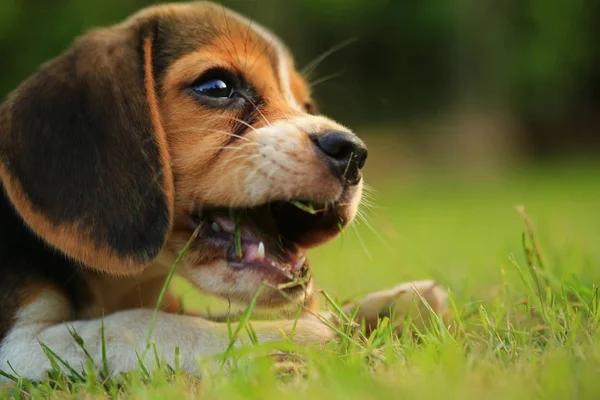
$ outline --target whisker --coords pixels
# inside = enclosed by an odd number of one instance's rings
[[[370,194],[377,194],[378,192],[375,188],[367,183],[363,183],[363,190]]]
[[[244,42],[244,50],[246,54],[244,67],[247,67],[249,53],[247,47],[250,35],[250,31],[253,23],[254,23],[254,15],[257,7],[258,1],[259,0],[256,0],[249,21],[248,28],[246,34],[246,38]]]
[[[368,220],[365,215],[361,212],[357,214],[361,220],[362,219],[365,224],[368,228],[381,242],[388,250],[393,251],[392,247],[391,246],[383,237],[372,225]]]
[[[221,130],[206,128],[204,128],[200,130],[193,128],[183,128],[175,131],[176,132],[200,132],[217,133],[233,137],[238,138],[247,142],[257,144],[247,138],[244,137],[233,133]]]
[[[228,39],[232,46],[236,54],[237,60],[240,65],[242,63],[241,62],[239,54],[237,50],[237,48],[233,42],[231,36],[232,36],[232,32],[230,27],[228,17],[227,19],[226,9],[223,3],[223,1],[221,1],[222,10],[225,21],[226,26],[229,33],[229,35],[224,36]]]
[[[386,210],[390,208],[388,207],[377,204],[376,197],[377,191],[370,186],[365,183],[363,186],[363,191],[361,200],[361,204],[363,204],[370,209]]]
[[[229,159],[228,161],[231,162],[238,159],[244,159],[244,158],[248,160],[253,159],[259,158],[262,156],[259,154],[252,154],[248,155],[239,155],[235,157]]]
[[[274,39],[274,37],[272,37],[269,41],[264,47],[262,51],[258,54],[252,64],[248,70],[250,72],[252,72],[258,61],[264,54],[268,48],[272,46]]]
[[[356,36],[345,41],[333,46],[314,59],[310,62],[301,70],[301,74],[306,78],[310,76],[310,75],[323,61],[336,52],[359,40]]]
[[[362,194],[362,198],[366,200],[366,201],[373,202],[374,204],[376,197],[374,194],[370,193],[367,191],[363,191]]]
[[[375,204],[374,199],[373,197],[366,193],[363,193],[361,197],[361,201],[370,204]]]
[[[229,39],[227,35],[227,33],[220,29],[218,31],[219,35],[218,36],[219,40],[225,49],[226,49],[229,56],[232,60],[234,57],[234,56],[229,45],[223,40],[223,37],[225,37]],[[233,43],[229,40],[232,45],[233,47]],[[234,49],[235,51],[235,47],[234,45]]]
[[[254,108],[259,114],[268,126],[272,126],[270,122],[261,111],[259,108],[252,99],[248,98],[250,97],[242,93],[242,95]]]
[[[372,257],[366,246],[366,245],[355,224],[351,224],[351,226],[356,235],[357,239],[359,242],[363,250],[369,259],[370,260],[372,260]]]
[[[229,120],[227,121],[232,121],[240,123],[243,125],[256,132],[258,132],[258,129],[253,126],[245,121],[244,121],[241,119],[235,117],[231,117],[223,116],[218,118]]]
[[[232,120],[236,122],[240,123],[255,132],[258,132],[258,129],[253,126],[245,121],[241,119],[233,117]]]
[[[363,197],[361,200],[361,205],[365,206],[368,210],[377,209],[383,209],[386,208],[378,205],[374,202],[367,198]]]
[[[217,146],[215,147],[203,147],[203,149],[212,150],[230,150],[228,149],[237,150],[244,150],[247,148],[245,147],[226,146]]]
[[[345,68],[344,70],[324,76],[324,77],[316,79],[308,84],[311,89],[318,85],[341,76],[346,72]]]

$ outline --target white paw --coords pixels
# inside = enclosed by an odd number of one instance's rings
[[[357,303],[344,307],[351,313],[358,305],[357,320],[364,320],[368,330],[376,328],[378,319],[387,316],[392,317],[397,331],[401,331],[406,320],[409,315],[415,327],[421,330],[428,325],[431,317],[431,311],[440,316],[446,316],[448,309],[447,305],[448,297],[447,292],[441,288],[434,281],[427,280],[423,281],[416,281],[403,283],[390,289],[371,293]]]

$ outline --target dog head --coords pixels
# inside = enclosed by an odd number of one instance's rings
[[[361,194],[361,171],[368,153],[363,142],[342,125],[315,113],[307,85],[295,69],[291,55],[278,39],[262,27],[216,5],[202,2],[152,7],[111,28],[95,30],[78,39],[65,53],[48,63],[11,93],[0,109],[0,176],[7,194],[27,225],[50,245],[89,268],[113,274],[137,274],[160,255],[178,253],[187,247],[179,270],[203,291],[240,301],[248,301],[266,280],[268,286],[258,300],[263,305],[278,305],[301,298],[311,286],[310,271],[303,252],[336,236],[354,217]]]

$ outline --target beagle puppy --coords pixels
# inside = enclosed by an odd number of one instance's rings
[[[362,169],[367,158],[367,146],[345,126],[315,113],[307,84],[294,67],[292,56],[280,41],[266,29],[218,5],[196,2],[151,7],[112,27],[90,31],[10,93],[0,109],[0,369],[39,381],[51,367],[41,343],[75,368],[86,364],[87,357],[71,334],[76,331],[96,364],[101,365],[103,336],[106,343],[106,360],[113,374],[139,368],[139,356],[151,369],[156,357],[143,351],[159,295],[176,257],[182,254],[175,271],[201,291],[247,305],[262,287],[255,304],[268,309],[304,305],[312,298],[313,282],[305,251],[332,239],[353,220],[361,197]],[[227,324],[204,317],[176,313],[179,307],[174,297],[166,296],[154,323],[151,339],[160,358],[172,364],[178,346],[182,370],[195,371],[198,357],[219,354],[231,344]],[[443,312],[446,294],[432,282],[423,280],[370,295],[358,304],[358,317],[375,324],[376,318],[391,311],[406,313],[416,302]],[[311,311],[299,319],[252,322],[259,342],[282,340],[282,332],[299,344],[322,343],[335,339],[335,333]]]

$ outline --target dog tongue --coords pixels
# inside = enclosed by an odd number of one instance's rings
[[[262,242],[257,243],[252,243],[244,247],[243,256],[243,260],[247,262],[254,262],[263,261],[266,257],[264,243]]]
[[[237,224],[235,221],[236,216],[215,215],[211,218],[217,226],[212,229],[218,229],[231,234],[235,241],[236,230],[238,230],[241,238],[241,248],[242,252],[241,257],[237,254],[235,247],[230,248],[229,255],[231,259],[241,261],[245,263],[262,264],[271,266],[293,273],[300,271],[304,266],[306,262],[306,258],[300,254],[295,248],[284,249],[281,245],[275,222],[273,216],[268,212],[254,213],[250,216],[246,214]]]

